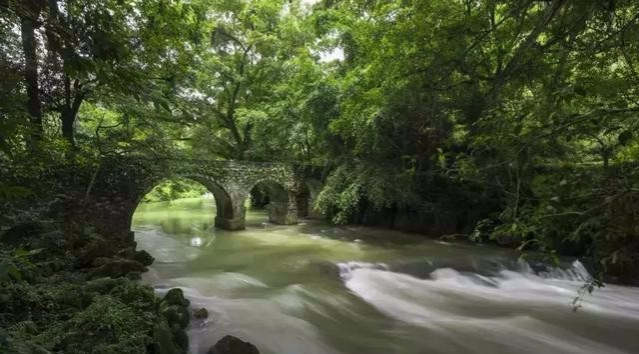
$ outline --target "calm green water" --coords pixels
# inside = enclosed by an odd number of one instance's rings
[[[609,286],[586,298],[582,309],[574,314],[570,304],[588,274],[578,262],[561,269],[535,267],[535,272],[526,264],[517,261],[518,255],[506,250],[434,241],[396,232],[360,227],[337,227],[310,221],[294,226],[268,225],[264,213],[249,212],[247,230],[236,232],[216,231],[212,226],[215,208],[213,199],[182,199],[169,205],[162,203],[141,205],[135,215],[134,226],[139,247],[150,252],[157,260],[143,280],[161,290],[181,286],[195,307],[207,307],[211,316],[205,321],[193,321],[189,331],[191,353],[202,354],[226,333],[255,343],[263,354],[390,354],[409,354],[590,353],[594,354],[639,353],[639,288]]]

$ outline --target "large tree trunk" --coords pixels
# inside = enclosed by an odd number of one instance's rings
[[[71,81],[68,75],[65,75],[64,83],[65,95],[65,101],[64,106],[61,111],[61,115],[62,135],[69,143],[73,147],[75,146],[74,131],[75,112],[73,110],[71,106],[72,105],[71,90]]]
[[[69,62],[74,58],[74,53],[70,43],[61,39],[56,34],[55,28],[62,26],[67,29],[67,25],[61,16],[58,6],[58,0],[49,0],[49,25],[46,32],[50,59],[54,68],[64,73],[64,103],[58,109],[60,116],[62,135],[73,148],[75,147],[75,123],[79,109],[85,97],[83,86],[77,79],[72,81],[71,77],[66,73],[70,72],[69,67]],[[60,67],[60,59],[62,62],[62,67]]]
[[[36,5],[29,7],[28,13],[22,15],[21,20],[21,28],[22,46],[25,58],[25,69],[24,74],[27,94],[28,98],[27,103],[27,111],[30,117],[30,136],[28,141],[28,145],[31,150],[37,149],[43,137],[42,110],[39,94],[37,45],[35,35],[36,23],[39,12]]]
[[[72,147],[75,147],[75,128],[74,124],[76,120],[80,107],[85,97],[85,93],[79,81],[75,80],[72,87],[70,76],[65,76],[64,84],[65,90],[65,98],[64,105],[59,113],[61,113],[62,133],[63,137],[69,142]]]
[[[74,127],[75,118],[76,116],[72,110],[66,109],[61,113],[62,133],[63,136],[73,148],[75,146]]]

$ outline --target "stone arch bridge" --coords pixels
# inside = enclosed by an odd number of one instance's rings
[[[191,179],[205,186],[214,196],[217,208],[215,223],[216,227],[228,230],[240,230],[245,228],[245,203],[254,187],[258,186],[268,195],[270,203],[267,207],[270,222],[283,225],[296,224],[299,216],[322,217],[312,207],[321,187],[320,181],[307,178],[291,165],[282,163],[263,163],[240,161],[198,160],[167,158],[158,159],[136,159],[105,161],[91,173],[85,171],[76,178],[76,187],[80,179],[87,202],[85,209],[80,212],[87,216],[102,231],[108,233],[126,231],[130,230],[133,215],[142,198],[156,186],[165,180],[177,177]]]

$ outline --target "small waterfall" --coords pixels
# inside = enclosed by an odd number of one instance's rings
[[[554,267],[544,264],[537,264],[533,267],[528,263],[523,261],[519,261],[517,267],[517,271],[525,275],[533,275],[543,279],[551,279],[568,281],[585,282],[592,277],[585,267],[580,261],[576,260],[571,263],[570,267]]]
[[[384,263],[376,263],[358,262],[352,261],[350,262],[336,263],[339,270],[339,276],[344,280],[350,279],[352,272],[358,269],[367,269],[384,270],[386,271],[390,268]]]

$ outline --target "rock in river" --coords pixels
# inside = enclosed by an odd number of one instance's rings
[[[219,341],[209,350],[208,354],[259,354],[258,349],[252,344],[248,342],[245,342],[240,339],[233,336],[227,335]]]
[[[184,307],[188,307],[190,303],[189,300],[185,299],[184,295],[182,290],[178,288],[174,288],[174,289],[169,290],[166,294],[163,300],[167,305],[175,305]]]

